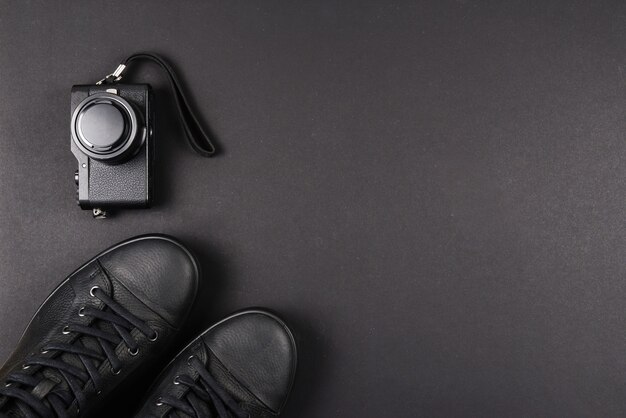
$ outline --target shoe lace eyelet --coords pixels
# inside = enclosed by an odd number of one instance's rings
[[[191,365],[192,360],[196,358],[196,356],[195,355],[191,355],[187,360],[187,361],[188,366],[192,366]]]
[[[23,370],[26,370],[30,368],[32,366],[25,364],[23,364],[22,367]]]
[[[80,308],[78,312],[78,316],[83,317],[85,316],[84,312],[86,308],[84,306]]]
[[[158,407],[163,406],[162,398],[160,397],[156,399],[155,405]]]
[[[128,353],[132,356],[137,356],[139,353],[139,348],[137,348],[139,347],[135,348],[135,350],[133,350],[130,348],[127,349]]]
[[[152,337],[148,337],[148,340],[151,342],[155,342],[158,338],[159,335],[157,331],[154,331],[154,336]]]
[[[44,355],[48,353],[49,351],[50,350],[45,350],[43,347],[40,351],[40,354],[44,354]]]
[[[181,383],[179,379],[180,379],[180,377],[178,374],[173,380],[173,384],[176,385],[180,385],[180,383]]]
[[[117,370],[113,368],[110,369],[110,370],[113,375],[119,375],[121,373],[121,369],[117,369]]]
[[[100,289],[100,287],[96,285],[97,286],[93,286],[90,290],[89,293],[91,297],[95,297],[95,291]]]
[[[62,331],[62,334],[65,335],[69,334],[70,333],[69,326],[65,326]]]

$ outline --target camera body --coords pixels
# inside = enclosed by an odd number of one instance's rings
[[[148,84],[101,84],[99,85],[74,85],[71,91],[71,149],[78,162],[78,169],[75,173],[78,203],[81,208],[104,212],[108,209],[119,208],[145,208],[150,206],[152,199],[152,177],[154,153],[152,90]]]

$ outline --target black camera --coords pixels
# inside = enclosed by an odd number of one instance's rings
[[[127,66],[132,62],[141,60],[154,62],[165,72],[173,93],[174,102],[187,140],[194,151],[204,157],[211,157],[217,151],[212,141],[197,119],[172,68],[163,58],[151,53],[137,53],[128,57],[115,71],[93,85],[74,85],[71,92],[71,149],[78,162],[78,169],[74,176],[77,187],[78,203],[82,209],[91,209],[95,218],[105,218],[108,210],[119,208],[148,208],[152,200],[152,188],[154,149],[153,127],[154,123],[152,88],[147,84],[124,84],[120,83]]]
[[[78,162],[78,169],[75,174],[75,180],[77,184],[78,204],[84,209],[94,209],[94,214],[98,215],[111,208],[141,208],[150,206],[152,195],[152,162],[154,153],[153,118],[151,109],[152,95],[150,86],[145,84],[102,84],[98,85],[76,85],[72,87],[71,98],[71,149]]]

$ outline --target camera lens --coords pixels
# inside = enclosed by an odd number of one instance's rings
[[[106,103],[99,103],[88,107],[79,115],[77,122],[77,129],[81,138],[94,149],[106,151],[114,147],[123,137],[126,126],[123,114],[116,106]]]
[[[97,93],[88,97],[77,106],[72,117],[72,137],[74,141],[81,149],[86,154],[92,158],[111,164],[117,164],[126,160],[135,153],[144,141],[145,129],[139,126],[140,120],[133,108],[128,102],[118,95],[110,93]]]

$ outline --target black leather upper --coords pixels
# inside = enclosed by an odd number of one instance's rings
[[[132,239],[115,246],[91,260],[63,281],[42,305],[28,326],[16,349],[0,370],[0,386],[4,384],[10,373],[18,371],[46,378],[60,386],[32,392],[43,400],[47,393],[68,385],[56,370],[38,366],[23,370],[22,366],[32,353],[40,353],[43,347],[56,343],[79,344],[89,348],[97,347],[97,341],[92,337],[79,336],[76,332],[63,333],[64,329],[69,323],[98,328],[111,331],[115,327],[109,324],[102,325],[92,317],[79,315],[81,308],[90,307],[103,310],[104,305],[91,291],[94,286],[156,332],[156,341],[151,341],[149,337],[135,328],[130,331],[139,349],[138,354],[132,355],[123,341],[115,347],[115,355],[121,360],[121,371],[115,375],[107,359],[96,365],[102,380],[97,390],[101,392],[97,395],[92,381],[87,381],[83,391],[89,401],[87,410],[79,411],[82,416],[98,410],[109,401],[108,396],[122,383],[136,377],[136,371],[141,365],[151,361],[174,341],[178,331],[188,314],[195,298],[198,282],[198,269],[195,260],[184,247],[172,239],[164,236],[144,236]],[[81,361],[77,355],[52,351],[44,355],[82,368]],[[0,396],[0,411],[11,410],[14,414],[19,410],[14,401]],[[70,417],[78,414],[77,404],[74,400],[69,410]]]
[[[189,252],[175,242],[162,238],[138,240],[127,244],[124,251],[113,251],[99,257],[99,262],[105,270],[122,284],[138,299],[174,327],[180,326],[192,307],[195,299],[198,282],[198,267]]]
[[[190,390],[184,385],[174,383],[178,376],[187,375],[196,380],[199,378],[198,373],[187,363],[191,355],[197,357],[212,376],[240,406],[250,417],[261,418],[270,417],[278,415],[285,403],[294,380],[297,359],[296,348],[293,336],[285,324],[273,314],[261,310],[253,309],[237,313],[217,323],[198,337],[171,362],[159,377],[146,399],[145,406],[136,417],[167,417],[171,409],[166,405],[159,405],[159,400],[165,395],[184,400]],[[207,417],[218,417],[211,405],[206,405],[198,416]],[[180,413],[176,416],[189,416]]]

